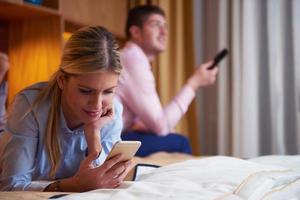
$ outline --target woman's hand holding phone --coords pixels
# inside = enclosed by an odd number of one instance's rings
[[[63,191],[69,191],[67,187],[72,188],[74,192],[83,192],[103,188],[115,188],[119,186],[123,181],[129,171],[132,167],[132,160],[123,161],[124,159],[123,154],[119,154],[105,161],[101,166],[96,167],[92,167],[92,161],[91,157],[87,157],[82,161],[79,169],[74,176],[61,182]]]
[[[92,156],[88,156],[82,161],[78,170],[74,176],[63,180],[61,180],[61,187],[64,191],[83,192],[96,189],[103,188],[116,188],[122,183],[126,176],[133,167],[132,159],[134,155],[137,151],[141,144],[141,142],[137,141],[120,141],[115,144],[105,161],[102,165],[97,167],[93,166],[93,160]]]

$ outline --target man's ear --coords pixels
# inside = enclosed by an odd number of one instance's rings
[[[63,90],[64,87],[66,83],[66,78],[64,74],[62,73],[60,73],[57,78],[57,80],[56,80],[58,85],[61,90]]]
[[[141,36],[141,33],[142,31],[140,27],[134,25],[130,27],[129,30],[131,37],[131,39],[135,40],[139,40]]]

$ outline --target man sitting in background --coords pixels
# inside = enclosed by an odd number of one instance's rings
[[[164,11],[160,7],[147,5],[137,7],[130,10],[127,20],[126,29],[128,40],[121,52],[121,61],[124,68],[120,76],[117,94],[122,102],[124,107],[123,115],[124,125],[124,131],[122,135],[122,140],[138,140],[142,141],[142,145],[136,156],[146,156],[152,153],[160,151],[173,152],[192,153],[188,139],[182,135],[170,133],[174,127],[186,112],[195,95],[196,90],[200,87],[208,86],[215,82],[217,73],[217,69],[210,70],[206,69],[213,63],[209,62],[204,64],[197,68],[193,75],[189,78],[187,82],[175,97],[163,108],[156,90],[155,81],[150,62],[160,53],[166,49],[166,45],[168,33]]]

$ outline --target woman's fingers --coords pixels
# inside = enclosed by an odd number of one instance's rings
[[[83,170],[89,168],[87,169],[94,168],[93,162],[94,160],[93,156],[89,156],[87,157],[83,160],[81,161],[80,168],[81,169]]]
[[[106,178],[112,181],[109,182],[110,187],[115,188],[119,186],[122,183],[130,169],[131,169],[130,167],[132,163],[130,160],[128,161],[124,161],[119,163],[114,166],[114,168],[110,169],[109,172],[106,173]]]
[[[97,167],[89,167],[92,165],[93,161],[92,157],[90,156],[83,160],[81,164],[80,168],[76,176],[76,180],[79,180],[82,186],[85,186],[85,190],[89,190],[101,188],[114,188],[119,186],[122,182],[131,168],[132,163],[131,160],[127,161],[122,161],[124,158],[123,154],[119,154],[106,161],[101,166]]]
[[[117,154],[117,155],[104,162],[101,166],[98,167],[98,170],[102,170],[106,171],[110,170],[113,166],[120,162],[124,157],[122,154]]]
[[[123,180],[128,172],[129,172],[131,164],[132,163],[130,159],[129,161],[124,161],[120,162],[115,165],[108,171],[107,171],[106,175],[107,173],[108,178],[114,179],[118,178],[122,178],[120,179]]]

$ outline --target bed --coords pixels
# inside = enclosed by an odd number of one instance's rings
[[[80,200],[84,199],[89,200],[95,199],[100,200],[107,200],[128,199],[132,200],[139,199],[145,200],[156,199],[167,199],[178,200],[187,199],[208,200],[212,199],[217,200],[261,200],[287,200],[300,199],[300,156],[269,156],[248,160],[244,160],[232,157],[218,156],[196,159],[189,157],[181,157],[177,155],[170,160],[166,159],[160,161],[167,165],[162,167],[153,169],[146,173],[138,175],[138,180],[133,182],[124,182],[118,189],[102,189],[84,193],[67,195],[59,199]],[[185,161],[172,163],[177,159]]]

